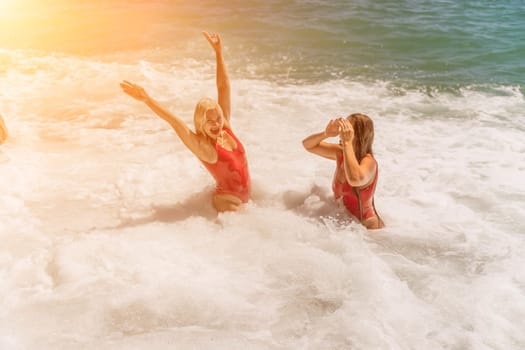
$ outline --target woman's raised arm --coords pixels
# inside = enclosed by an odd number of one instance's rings
[[[337,136],[339,133],[339,126],[336,120],[330,120],[326,127],[324,131],[319,133],[313,134],[309,136],[303,140],[303,145],[306,150],[317,155],[330,159],[335,160],[337,159],[337,155],[340,151],[340,147],[338,145],[325,142],[323,141],[327,138]]]
[[[135,99],[144,103],[155,113],[170,124],[179,137],[188,149],[200,159],[205,160],[207,159],[207,154],[198,137],[194,132],[190,130],[187,126],[181,119],[164,108],[157,102],[147,94],[145,90],[139,85],[124,80],[120,85],[124,92]]]
[[[230,118],[231,106],[231,100],[230,83],[223,56],[222,51],[222,44],[221,39],[219,34],[211,34],[207,32],[202,32],[203,34],[214,50],[216,55],[216,82],[218,93],[218,102],[223,112],[225,119],[229,122]]]

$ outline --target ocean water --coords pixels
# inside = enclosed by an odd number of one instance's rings
[[[525,41],[525,7],[521,1],[363,1],[181,1],[126,1],[0,0],[0,109],[11,134],[0,150],[0,349],[524,349],[523,320],[525,316],[525,126]],[[216,97],[214,55],[200,30],[221,32],[232,85],[232,126],[247,149],[253,184],[253,200],[239,212],[216,215],[209,203],[213,180],[167,125],[144,106],[121,93],[118,83],[124,78],[141,84],[169,109],[191,124],[194,105],[203,96]],[[387,227],[369,232],[349,217],[333,199],[330,186],[335,164],[307,153],[300,143],[305,136],[323,129],[330,118],[363,111],[375,120],[375,154],[381,171],[374,202]]]

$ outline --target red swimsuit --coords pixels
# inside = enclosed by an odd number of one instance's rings
[[[378,175],[378,167],[376,162],[376,173],[372,182],[364,188],[358,189],[349,185],[346,180],[342,183],[337,180],[337,176],[340,170],[344,172],[343,165],[343,157],[338,157],[336,170],[333,181],[332,187],[335,197],[338,198],[342,197],[344,205],[350,213],[362,221],[362,220],[377,216],[373,203],[373,198],[376,186]]]
[[[248,202],[250,195],[250,179],[245,151],[244,147],[231,130],[224,128],[224,131],[228,133],[233,139],[237,145],[236,149],[230,151],[223,148],[217,142],[216,147],[218,158],[215,163],[202,162],[211,174],[216,179],[216,194],[225,194],[232,195],[240,199],[244,202]]]

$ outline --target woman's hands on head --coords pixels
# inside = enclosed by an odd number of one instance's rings
[[[202,32],[202,33],[207,40],[215,51],[216,52],[218,53],[221,52],[222,48],[222,44],[221,39],[219,34],[213,33],[211,34],[205,31]]]
[[[132,83],[128,81],[123,81],[120,85],[123,90],[123,92],[137,100],[143,102],[147,102],[150,98],[149,96],[144,89],[144,88],[137,84]]]
[[[338,117],[340,118],[330,120],[326,127],[324,132],[327,137],[332,137],[339,136],[342,141],[352,141],[354,137],[354,130],[352,125],[350,121],[346,118]]]
[[[344,118],[338,118],[337,121],[340,131],[339,135],[342,142],[352,142],[354,137],[354,131],[353,127],[351,123],[348,119]]]
[[[334,137],[340,134],[340,127],[338,121],[338,119],[334,119],[330,120],[325,129],[325,135],[328,137]]]

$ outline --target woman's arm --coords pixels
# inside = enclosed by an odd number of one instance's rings
[[[306,150],[317,155],[330,159],[335,160],[337,159],[337,155],[340,150],[338,145],[328,143],[323,141],[327,138],[337,136],[339,133],[339,126],[336,120],[330,120],[326,128],[323,132],[313,134],[309,136],[303,140],[303,145]]]
[[[359,164],[358,160],[357,160],[353,146],[354,131],[351,123],[346,119],[342,118],[337,121],[341,130],[340,136],[341,138],[343,150],[345,176],[347,181],[351,186],[356,187],[364,186],[371,182],[375,174],[377,163],[370,157],[364,157]]]
[[[198,136],[188,128],[186,124],[179,118],[162,107],[159,103],[149,96],[141,86],[124,80],[120,85],[125,93],[139,101],[143,102],[155,113],[160,117],[169,123],[187,148],[201,160],[207,160],[209,155],[206,149],[200,141]]]
[[[210,44],[214,50],[216,55],[216,82],[218,93],[218,102],[223,111],[224,117],[229,123],[230,118],[231,108],[231,94],[230,83],[223,56],[222,51],[222,43],[219,34],[211,34],[207,32],[203,32],[203,34]]]
[[[0,116],[0,144],[4,143],[8,136],[8,133],[7,128],[1,115]]]

